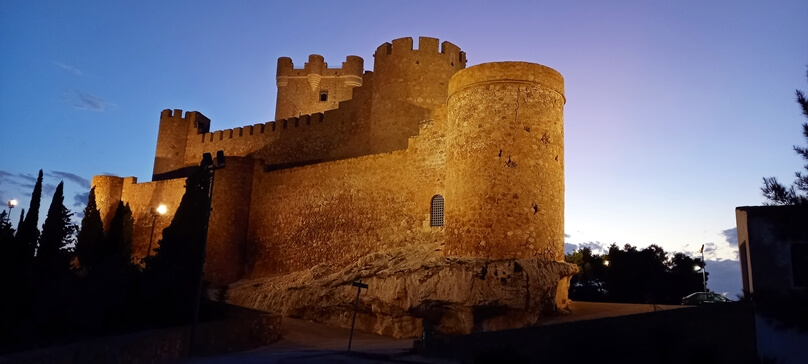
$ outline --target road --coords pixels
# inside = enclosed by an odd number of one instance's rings
[[[332,327],[297,319],[283,318],[282,339],[274,344],[249,351],[213,357],[184,359],[179,363],[188,364],[213,364],[236,363],[254,364],[291,363],[329,363],[333,364],[350,363],[364,364],[369,363],[456,363],[458,362],[425,357],[412,353],[413,339],[396,339],[355,330],[352,346],[352,353],[347,352],[349,329]],[[686,306],[577,302],[572,302],[570,308],[572,313],[543,320],[539,325],[549,325],[608,317],[627,315],[682,308]]]

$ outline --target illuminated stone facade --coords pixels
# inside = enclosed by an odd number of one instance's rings
[[[291,273],[315,267],[332,271],[351,264],[370,253],[436,245],[444,257],[458,256],[496,260],[535,258],[562,262],[564,234],[563,79],[559,73],[545,66],[521,62],[486,63],[466,69],[466,54],[453,44],[421,36],[416,50],[410,37],[383,44],[374,53],[374,71],[364,71],[362,58],[349,55],[341,68],[329,68],[320,55],[312,55],[302,68],[296,68],[289,57],[278,59],[276,121],[210,132],[210,120],[197,111],[164,110],[161,115],[152,182],[139,183],[133,178],[98,176],[93,179],[104,221],[108,225],[118,200],[130,203],[135,221],[134,259],[145,256],[154,220],[154,242],[158,241],[182,195],[187,168],[199,164],[202,153],[224,150],[228,166],[216,172],[208,242],[207,277],[218,284]],[[444,226],[433,223],[431,207],[435,196],[442,196],[445,205]],[[154,218],[148,211],[162,202],[170,208],[168,216]],[[559,306],[566,305],[566,289],[557,289]],[[569,277],[559,277],[562,288]]]

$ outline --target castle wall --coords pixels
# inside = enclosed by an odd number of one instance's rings
[[[559,73],[545,66],[522,62],[498,62],[478,65],[456,73],[449,84],[447,139],[446,186],[447,254],[500,259],[534,257],[556,260],[563,259],[564,230],[563,107],[565,102],[563,80]]]
[[[246,236],[249,218],[250,208],[249,204],[252,187],[254,163],[253,159],[234,157],[226,157],[227,162],[225,168],[216,170],[214,175],[213,196],[211,203],[211,212],[207,239],[205,273],[206,279],[215,284],[231,283],[239,279],[243,274]]]
[[[92,177],[91,188],[95,188],[96,204],[99,211],[105,232],[109,230],[111,221],[113,218],[121,199],[124,181],[122,177],[103,175]]]
[[[455,72],[465,68],[466,60],[465,53],[452,43],[444,42],[440,46],[437,38],[419,37],[418,49],[413,49],[413,39],[408,37],[394,40],[379,46],[374,55],[374,75],[371,126],[372,153],[379,153],[405,149],[407,145],[407,138],[418,134],[418,122],[428,119],[435,108],[446,103],[449,80]]]
[[[370,253],[395,248],[445,242],[443,254],[498,259],[538,257],[559,261],[563,255],[564,180],[563,159],[563,78],[556,71],[540,65],[518,62],[483,64],[465,70],[466,54],[453,44],[421,36],[417,50],[409,37],[382,44],[375,53],[375,72],[364,72],[361,58],[350,55],[339,69],[328,68],[321,56],[313,55],[302,69],[296,69],[289,58],[278,59],[278,115],[285,117],[272,122],[210,132],[210,120],[200,113],[165,110],[161,115],[153,182],[137,184],[135,178],[94,177],[97,199],[107,229],[119,200],[130,204],[135,222],[133,258],[145,257],[154,220],[153,249],[171,220],[185,190],[184,169],[198,165],[202,154],[223,150],[229,162],[226,168],[216,171],[208,241],[206,273],[213,283],[229,283],[241,278],[287,273],[318,265],[345,266]],[[430,206],[434,195],[442,195],[445,202],[445,227],[430,227]],[[154,219],[150,210],[162,203],[169,207],[168,215]],[[329,92],[328,103],[316,98],[323,89]]]
[[[278,89],[275,120],[286,119],[308,114],[321,113],[338,107],[340,102],[352,99],[352,89],[362,85],[363,59],[357,56],[348,56],[342,64],[342,68],[329,68],[323,57],[312,53],[302,69],[294,69],[294,65],[291,59],[287,57],[279,57],[276,79]],[[320,98],[324,92],[326,96],[325,102]]]
[[[198,165],[203,153],[214,153],[219,150],[223,150],[226,156],[246,156],[263,160],[266,164],[280,167],[307,164],[359,156],[369,154],[369,126],[372,73],[365,73],[364,78],[364,86],[354,88],[354,98],[340,103],[339,109],[326,111],[322,113],[307,115],[231,129],[221,130],[190,136],[187,141],[184,166]]]
[[[152,239],[152,251],[158,247],[158,242],[162,237],[162,231],[169,225],[185,191],[185,178],[163,180],[152,182],[138,183],[134,176],[123,179],[123,188],[120,200],[129,205],[133,217],[132,255],[134,260],[138,261],[147,255],[150,238]],[[151,210],[162,204],[167,207],[167,214],[154,216]],[[152,237],[152,224],[154,224],[154,231]]]
[[[430,204],[433,196],[444,192],[444,158],[441,150],[445,134],[436,121],[423,124],[424,138],[410,141],[412,150],[374,155],[276,171],[266,172],[259,166],[254,173],[248,240],[248,276],[255,277],[301,270],[320,264],[338,267],[353,263],[360,257],[372,252],[406,246],[419,246],[443,241],[443,227],[430,227]]]
[[[199,112],[193,111],[186,112],[184,118],[181,110],[162,110],[160,119],[152,180],[158,180],[181,177],[177,172],[185,166],[186,154],[186,147],[188,143],[196,135],[209,132],[210,120]]]

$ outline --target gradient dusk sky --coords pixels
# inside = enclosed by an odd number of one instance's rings
[[[790,147],[802,143],[800,124],[805,121],[795,101],[794,89],[808,90],[808,1],[456,1],[131,1],[5,1],[0,2],[0,151],[0,202],[16,197],[26,209],[37,170],[45,170],[46,193],[42,200],[41,225],[55,185],[62,179],[66,184],[66,206],[80,213],[93,174],[135,176],[141,181],[150,181],[160,110],[167,109],[199,110],[212,120],[211,129],[219,130],[270,121],[274,118],[276,58],[289,55],[300,68],[311,53],[321,54],[330,65],[338,67],[348,54],[364,57],[366,70],[372,70],[374,49],[394,38],[428,36],[453,42],[467,53],[468,66],[486,62],[515,60],[540,63],[558,70],[565,77],[566,227],[568,246],[630,244],[642,247],[655,243],[670,251],[696,252],[707,243],[708,271],[714,273],[709,287],[720,292],[740,293],[734,207],[761,204],[761,177],[774,175],[789,184],[803,164]]]

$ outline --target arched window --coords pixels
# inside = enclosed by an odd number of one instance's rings
[[[434,195],[431,201],[431,213],[430,226],[435,227],[440,226],[444,226],[444,198],[440,195]]]

